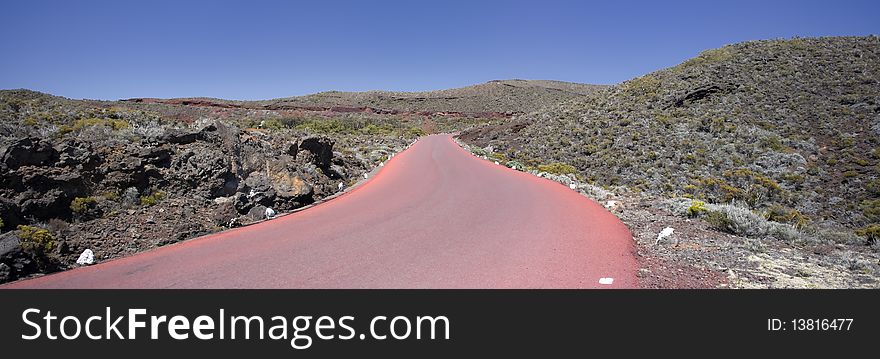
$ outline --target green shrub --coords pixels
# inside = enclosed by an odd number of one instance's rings
[[[876,224],[872,224],[857,230],[856,229],[855,233],[860,236],[865,237],[867,244],[871,245],[877,243],[878,239],[880,239],[880,225]]]
[[[526,167],[521,163],[515,160],[512,160],[507,162],[506,166],[513,169],[522,171],[523,169],[524,171]]]
[[[738,199],[743,199],[744,195],[742,189],[732,186],[722,179],[714,178],[707,178],[698,180],[699,185],[698,189],[702,191],[706,198],[710,199],[714,202],[728,203]]]
[[[95,206],[97,202],[95,197],[77,197],[70,203],[70,209],[76,214],[83,214],[85,213],[94,206]]]
[[[538,165],[538,171],[545,172],[558,175],[562,175],[576,173],[576,168],[570,165],[561,162],[558,162],[547,165]]]
[[[24,225],[20,225],[17,227],[19,231],[20,245],[24,250],[39,253],[45,253],[50,251],[55,248],[55,238],[48,230],[37,227]]]
[[[4,223],[1,217],[0,220],[0,229],[1,229],[4,227]]]
[[[119,200],[120,196],[118,192],[114,191],[106,191],[101,195],[104,199],[115,202]]]
[[[161,200],[165,198],[165,192],[157,191],[149,195],[140,197],[140,201],[141,205],[148,206],[152,206],[158,204]]]
[[[112,128],[114,130],[118,130],[128,128],[129,124],[127,121],[119,119],[95,118],[89,118],[77,120],[70,124],[61,126],[59,132],[62,134],[81,130],[87,127],[100,126],[104,126]]]
[[[700,216],[704,214],[708,211],[705,206],[705,202],[696,200],[695,199],[687,209],[687,215],[690,217],[696,217]]]
[[[620,86],[626,91],[633,95],[645,100],[651,99],[658,96],[661,82],[657,77],[651,74],[649,74],[625,82]]]
[[[491,152],[488,157],[491,159],[497,160],[501,163],[507,162],[508,161],[508,157],[504,154],[503,153]]]
[[[22,123],[23,125],[31,127],[35,127],[39,126],[39,124],[38,120],[32,117],[30,117],[22,121]]]
[[[865,217],[872,221],[880,221],[880,199],[876,200],[865,200],[860,203],[860,207]]]
[[[878,196],[880,196],[880,180],[872,180],[867,183],[865,187],[867,191],[873,195]]]
[[[783,152],[787,149],[783,144],[779,136],[773,135],[762,139],[761,142],[762,147],[770,149],[777,152]]]
[[[702,52],[696,57],[688,60],[682,63],[681,67],[687,67],[710,63],[716,63],[729,60],[733,57],[733,50],[729,47],[722,47],[722,48],[706,50]]]
[[[705,219],[710,225],[713,229],[724,232],[729,233],[735,234],[733,226],[733,221],[728,217],[726,213],[719,211],[708,211]]]
[[[378,125],[370,123],[361,129],[360,132],[367,135],[376,136],[388,136],[394,134],[394,127],[387,125]]]
[[[745,168],[741,168],[730,171],[725,171],[724,176],[734,180],[742,180],[764,188],[770,191],[780,191],[780,185],[769,177]]]
[[[421,137],[427,135],[426,131],[419,127],[414,126],[409,128],[403,133],[404,136],[409,137]]]
[[[273,118],[274,119],[260,120],[258,126],[262,128],[269,130],[280,130],[289,127],[289,123],[282,121],[281,119]]]
[[[805,216],[798,211],[778,204],[773,204],[764,212],[764,217],[771,221],[782,223],[788,223],[796,226],[797,227],[802,227],[809,223],[809,218]]]

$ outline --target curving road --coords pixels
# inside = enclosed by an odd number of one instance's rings
[[[426,137],[388,162],[372,180],[342,196],[309,209],[251,226],[225,231],[100,264],[9,284],[6,288],[616,288],[637,286],[631,235],[624,225],[598,204],[557,183],[477,159],[458,146],[448,134]],[[599,284],[600,278],[613,278],[612,284]]]

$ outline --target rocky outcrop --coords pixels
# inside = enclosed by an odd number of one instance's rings
[[[50,143],[34,138],[23,138],[12,144],[3,151],[2,158],[2,162],[5,167],[13,170],[25,166],[39,166],[50,165],[59,158],[57,152]]]
[[[213,122],[192,130],[168,129],[157,135],[145,137],[138,141],[95,144],[72,138],[49,140],[28,137],[12,141],[0,153],[0,177],[3,181],[0,197],[4,233],[0,245],[0,282],[23,277],[32,273],[50,271],[76,265],[77,255],[88,249],[93,250],[96,261],[175,242],[221,229],[237,226],[264,219],[267,213],[293,210],[342,190],[351,178],[359,178],[370,166],[371,159],[342,155],[334,150],[335,140],[324,136],[285,137],[254,130],[245,130],[220,122]],[[53,249],[38,257],[20,249],[18,225],[46,227],[52,225]]]

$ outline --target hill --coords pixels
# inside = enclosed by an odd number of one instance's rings
[[[497,80],[486,83],[459,88],[422,92],[401,92],[383,91],[349,92],[329,91],[310,95],[259,101],[234,101],[204,98],[160,99],[130,99],[125,101],[136,102],[194,105],[227,108],[241,108],[271,110],[292,110],[377,113],[384,114],[454,115],[484,117],[504,117],[533,111],[539,108],[592,93],[607,86],[544,80],[515,80]]]
[[[752,41],[706,51],[684,63],[500,123],[479,125],[459,136],[478,155],[566,183],[603,202],[628,225],[636,241],[643,287],[848,288],[880,286],[880,178],[880,37],[871,36]],[[675,229],[671,239],[659,240],[657,234],[667,227]]]
[[[755,209],[781,211],[786,219],[857,228],[880,221],[880,185],[877,166],[880,155],[880,41],[877,37],[849,37],[759,41],[743,43],[708,51],[677,66],[631,80],[581,99],[570,100],[554,107],[522,116],[505,125],[479,128],[462,137],[530,165],[559,162],[574,166],[582,177],[601,186],[623,186],[648,193],[691,197],[717,203],[742,202]]]

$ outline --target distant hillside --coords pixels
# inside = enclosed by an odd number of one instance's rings
[[[878,175],[880,132],[880,38],[873,36],[758,41],[742,43],[704,52],[688,61],[561,104],[520,117],[508,124],[478,128],[463,135],[464,140],[492,149],[529,166],[557,162],[573,165],[580,175],[598,185],[620,185],[639,191],[667,196],[687,196],[717,203],[738,202],[781,222],[847,226],[853,229],[880,222],[880,181]]]
[[[351,112],[367,112],[385,114],[440,114],[444,113],[483,117],[487,116],[500,117],[530,112],[546,106],[592,93],[607,86],[543,80],[497,80],[482,84],[459,88],[424,92],[394,92],[386,91],[344,92],[332,91],[303,96],[260,101],[235,101],[201,98],[165,99],[132,99],[126,101],[219,107],[224,108],[240,108],[278,110],[293,110]]]

